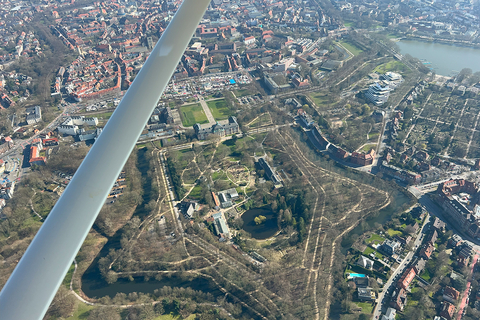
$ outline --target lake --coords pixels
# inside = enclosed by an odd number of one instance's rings
[[[408,54],[423,61],[427,67],[432,68],[438,75],[451,76],[459,72],[464,68],[470,68],[474,72],[480,71],[480,49],[439,43],[418,41],[406,40],[402,40],[396,43],[397,44],[402,54]]]
[[[259,240],[263,240],[268,238],[274,235],[278,231],[277,220],[276,216],[270,209],[262,208],[254,208],[256,209],[251,209],[243,213],[241,217],[244,223],[243,226],[243,230],[244,230],[251,234],[252,237]],[[259,225],[257,225],[253,219],[258,216],[262,215],[267,218],[265,222]]]

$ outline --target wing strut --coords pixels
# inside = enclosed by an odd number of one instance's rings
[[[164,90],[208,5],[211,0],[185,0],[182,4],[117,108],[62,195],[52,210],[13,272],[0,294],[0,319],[5,320],[25,320],[42,319],[46,312],[68,270],[106,200],[108,194],[121,171]]]

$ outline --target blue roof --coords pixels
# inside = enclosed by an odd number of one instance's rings
[[[230,82],[231,84],[235,84],[236,83],[234,79],[230,79]]]

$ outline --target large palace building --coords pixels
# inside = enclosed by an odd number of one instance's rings
[[[480,191],[478,186],[473,182],[462,179],[456,179],[447,181],[439,185],[437,191],[442,207],[452,219],[454,221],[469,235],[480,240]]]

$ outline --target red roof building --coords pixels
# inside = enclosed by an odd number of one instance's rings
[[[450,303],[445,301],[442,305],[442,309],[440,315],[448,320],[451,320],[454,314],[455,308],[455,306],[454,305]]]
[[[425,245],[420,252],[420,256],[427,260],[430,259],[431,256],[434,250],[434,246],[430,243],[429,243]]]
[[[411,268],[407,269],[399,280],[397,284],[398,287],[407,290],[409,286],[415,277],[416,275],[415,269],[413,267],[409,267]]]

